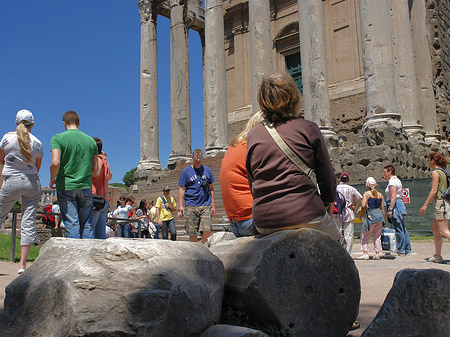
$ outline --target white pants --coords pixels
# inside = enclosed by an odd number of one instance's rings
[[[7,215],[11,210],[16,201],[21,199],[22,203],[21,234],[21,245],[28,245],[36,242],[36,211],[41,195],[41,185],[37,175],[28,175],[21,174],[13,176],[5,177],[0,192],[0,223],[3,223]]]

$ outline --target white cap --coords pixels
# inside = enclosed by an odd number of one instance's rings
[[[377,184],[376,180],[372,177],[368,177],[366,181],[366,186],[371,189],[376,187],[377,185]]]
[[[27,122],[23,124],[28,125],[29,125],[34,123],[34,119],[33,114],[28,110],[24,109],[17,111],[16,120],[16,124],[18,124],[22,121],[23,121]]]

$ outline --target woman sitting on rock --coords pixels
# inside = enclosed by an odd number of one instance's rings
[[[253,197],[253,213],[254,225],[260,233],[267,234],[281,230],[304,228],[311,228],[323,231],[336,240],[341,238],[340,231],[336,225],[334,220],[327,211],[331,207],[331,212],[336,194],[336,180],[326,145],[319,128],[314,122],[305,120],[299,117],[300,91],[289,74],[274,74],[265,77],[262,81],[258,95],[258,103],[268,126],[273,126],[290,149],[311,169],[315,172],[320,194],[315,183],[300,168],[294,164],[278,146],[262,122],[256,126],[248,133],[246,163],[247,176]]]

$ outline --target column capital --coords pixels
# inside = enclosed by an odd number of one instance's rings
[[[138,5],[141,23],[149,23],[147,22],[151,21],[156,24],[158,12],[158,8],[160,1],[158,0],[139,0]]]

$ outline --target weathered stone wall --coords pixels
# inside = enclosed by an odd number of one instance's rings
[[[450,136],[449,116],[450,104],[450,15],[450,2],[447,0],[427,0],[428,18],[430,29],[430,42],[433,61],[433,73],[435,89],[436,103],[437,112],[438,116],[439,130],[444,140],[449,140]]]

